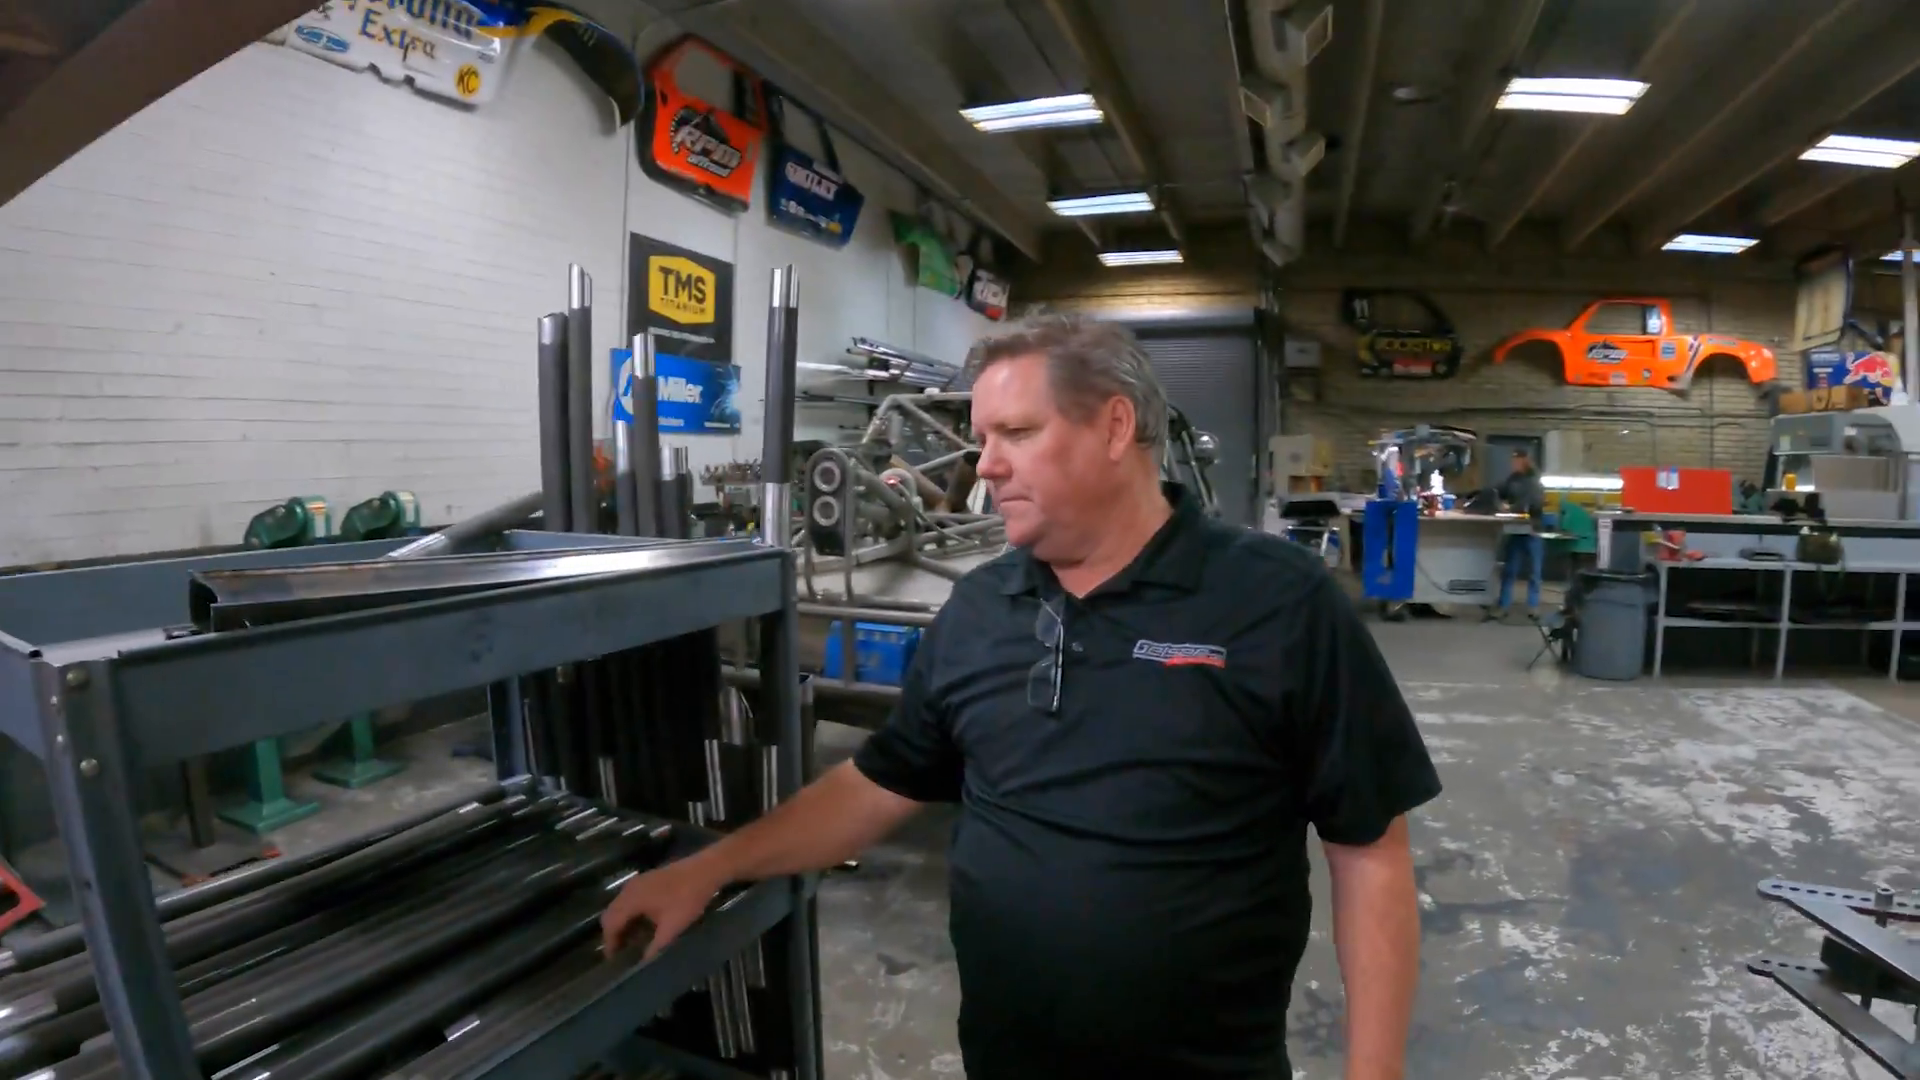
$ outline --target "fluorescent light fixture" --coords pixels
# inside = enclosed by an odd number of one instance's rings
[[[1920,142],[1832,134],[1800,155],[1801,160],[1890,169],[1900,168],[1920,155]]]
[[[1615,492],[1623,490],[1624,482],[1619,476],[1564,476],[1548,475],[1540,478],[1543,489],[1553,491],[1588,492]]]
[[[1103,266],[1110,267],[1148,265],[1177,264],[1184,262],[1182,253],[1175,249],[1156,249],[1152,250],[1102,251],[1098,257]]]
[[[1082,93],[979,106],[960,110],[963,117],[982,132],[1002,132],[1042,128],[1096,124],[1105,121],[1104,113],[1091,95]]]
[[[1751,238],[1703,234],[1682,233],[1675,236],[1664,245],[1662,250],[1714,254],[1739,254],[1756,244],[1758,240]]]
[[[1905,251],[1897,249],[1882,256],[1880,261],[1898,264],[1905,262]],[[1916,251],[1916,261],[1920,261],[1920,251]]]
[[[1057,215],[1071,217],[1153,212],[1155,208],[1153,197],[1146,191],[1131,191],[1089,196],[1054,199],[1048,201],[1048,205]]]
[[[1576,78],[1513,78],[1496,102],[1496,108],[1506,110],[1546,111],[1624,115],[1648,88],[1648,83],[1631,80]]]

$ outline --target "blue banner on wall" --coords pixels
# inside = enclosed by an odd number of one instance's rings
[[[769,216],[773,224],[820,241],[834,247],[842,247],[851,240],[865,197],[832,167],[793,147],[782,145],[774,150],[769,171]]]
[[[660,431],[687,434],[737,434],[741,427],[738,399],[740,368],[736,365],[721,365],[656,351],[655,356],[658,401],[656,412]],[[610,352],[612,385],[617,389],[612,413],[616,422],[629,422],[632,418],[633,365],[631,349],[615,349]]]

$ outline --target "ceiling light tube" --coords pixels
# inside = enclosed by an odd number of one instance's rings
[[[1048,201],[1048,207],[1060,216],[1072,217],[1140,213],[1152,212],[1155,208],[1153,197],[1146,191],[1133,191],[1095,195],[1052,199]]]
[[[1801,160],[1887,169],[1900,168],[1920,156],[1920,142],[1857,136],[1830,135],[1801,154]]]
[[[1513,78],[1496,102],[1496,109],[1519,111],[1546,111],[1617,115],[1625,114],[1648,88],[1648,83],[1631,80],[1576,78]]]
[[[1662,250],[1669,251],[1715,254],[1739,254],[1754,246],[1758,240],[1751,238],[1704,234],[1681,233],[1675,236],[1664,245]]]
[[[1104,251],[1099,253],[1098,257],[1103,266],[1110,267],[1148,265],[1178,264],[1184,261],[1182,253],[1176,249],[1153,249],[1148,250]]]
[[[1104,113],[1091,95],[1082,93],[971,107],[960,110],[962,116],[977,129],[984,132],[1002,132],[1042,128],[1096,124],[1105,121]]]

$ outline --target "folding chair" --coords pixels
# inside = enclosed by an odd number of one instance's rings
[[[1542,615],[1530,615],[1530,620],[1540,635],[1541,645],[1527,666],[1527,670],[1531,671],[1542,657],[1557,650],[1556,660],[1563,665],[1571,660],[1573,638],[1576,631],[1576,623],[1566,611],[1553,611]]]

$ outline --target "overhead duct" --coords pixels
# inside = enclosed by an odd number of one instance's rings
[[[1277,82],[1304,84],[1307,65],[1332,41],[1332,6],[1327,6],[1310,19],[1298,20],[1291,14],[1298,0],[1247,0],[1247,19],[1250,30],[1249,43],[1258,72]]]
[[[1245,0],[1247,54],[1242,60],[1240,99],[1243,112],[1259,129],[1264,170],[1247,177],[1249,215],[1258,248],[1278,266],[1298,258],[1304,247],[1304,189],[1306,176],[1323,160],[1326,147],[1324,136],[1308,131],[1307,88],[1308,65],[1330,43],[1332,32],[1331,6],[1323,8],[1310,18],[1295,18],[1296,0]]]

